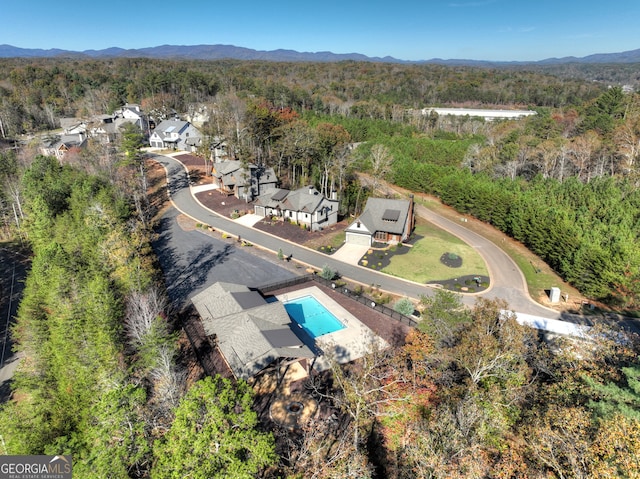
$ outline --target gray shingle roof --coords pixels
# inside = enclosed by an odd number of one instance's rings
[[[406,225],[410,207],[410,201],[406,200],[401,200],[381,198],[374,198],[370,197],[367,201],[364,211],[358,219],[372,234],[378,231],[382,231],[394,234],[403,234]]]
[[[229,283],[216,283],[212,286],[192,297],[192,302],[200,314],[206,334],[216,336],[219,347],[236,376],[245,379],[252,377],[279,357],[312,358],[316,355],[311,348],[312,341],[291,320],[283,304],[279,302],[267,303],[259,293],[250,290],[246,286]]]

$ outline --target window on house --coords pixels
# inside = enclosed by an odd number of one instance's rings
[[[383,241],[387,241],[387,233],[382,231],[377,231],[375,234],[375,239],[378,240]]]

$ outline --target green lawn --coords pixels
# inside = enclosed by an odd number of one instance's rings
[[[408,253],[392,255],[389,266],[385,267],[382,271],[389,274],[420,283],[446,280],[468,275],[479,275],[488,276],[488,270],[480,255],[472,248],[458,238],[426,222],[418,220],[415,230],[415,235],[421,237],[412,247],[401,246],[408,249]],[[440,257],[446,253],[454,253],[463,259],[461,268],[450,268],[440,262]]]
[[[569,293],[572,299],[579,304],[583,297],[577,290],[565,282],[542,260],[519,243],[509,239],[498,230],[484,223],[472,219],[467,223],[465,223],[465,227],[490,240],[504,251],[513,259],[524,274],[530,295],[535,300],[541,303],[541,298],[546,298],[546,290],[553,286],[558,286],[565,292]],[[438,201],[430,197],[421,197],[416,200],[428,208],[450,219],[457,221],[461,215],[454,210],[444,206]]]

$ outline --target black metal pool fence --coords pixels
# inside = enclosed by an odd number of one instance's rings
[[[335,280],[328,280],[316,274],[311,273],[290,279],[268,284],[257,288],[263,295],[281,289],[309,282],[316,282],[334,290],[336,292],[348,297],[381,313],[395,320],[413,327],[417,327],[417,322],[413,319],[400,313],[385,305],[379,303],[362,292],[353,290]]]

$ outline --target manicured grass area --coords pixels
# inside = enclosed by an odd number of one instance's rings
[[[341,247],[345,242],[346,237],[346,233],[343,229],[335,234],[327,238],[328,242],[327,246],[331,246],[332,248],[337,249]]]
[[[560,287],[563,292],[569,293],[571,298],[579,304],[583,298],[577,290],[566,283],[545,263],[522,245],[508,238],[495,228],[471,218],[464,226],[490,240],[506,252],[518,266],[524,275],[530,295],[535,299],[546,298],[548,289],[552,286]],[[456,221],[460,219],[460,214],[431,197],[417,197],[416,201],[443,216]]]
[[[452,279],[462,276],[471,275],[487,276],[488,272],[485,263],[476,251],[456,237],[426,222],[420,221],[416,224],[415,233],[420,239],[416,241],[412,247],[406,246],[399,246],[400,250],[391,256],[389,265],[383,268],[383,272],[417,282],[422,283]],[[439,258],[446,253],[454,253],[462,258],[462,266],[458,268],[450,268],[441,263]],[[376,262],[376,251],[371,256],[370,264]]]

